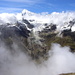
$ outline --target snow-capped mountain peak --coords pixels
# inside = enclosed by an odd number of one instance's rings
[[[29,11],[25,9],[22,11],[22,16],[27,16],[25,15],[32,16],[36,13],[34,13]]]
[[[68,23],[74,20],[75,18],[75,12],[65,12],[57,13],[59,12],[54,12],[50,14],[47,14],[47,13],[43,15],[44,14],[38,13],[39,14],[31,12],[25,9],[22,11],[22,13],[13,14],[5,13],[0,14],[0,25],[5,25],[9,24],[12,25],[16,25],[17,22],[20,22],[21,24],[25,24],[26,28],[27,27],[27,23],[30,25],[32,25],[32,28],[34,26],[33,30],[34,29],[36,31],[40,31],[44,29],[46,27],[51,26],[49,25],[53,24],[57,26],[57,31],[62,31],[60,30],[69,28],[70,25],[68,25],[73,23],[74,22],[70,23]],[[75,32],[75,24],[73,24],[72,28],[71,26],[73,32],[74,30]],[[25,21],[26,23],[24,23]],[[46,25],[48,26],[45,26]]]

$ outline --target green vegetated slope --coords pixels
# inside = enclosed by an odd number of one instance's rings
[[[42,33],[39,35],[45,39],[45,44],[47,45],[48,49],[50,48],[52,43],[57,43],[61,45],[62,47],[67,46],[69,46],[72,52],[75,52],[75,38],[73,37],[74,35],[75,33],[75,32],[71,33],[72,34],[70,35],[62,36],[63,37],[58,37],[56,33]],[[73,35],[72,37],[71,35],[72,35]]]

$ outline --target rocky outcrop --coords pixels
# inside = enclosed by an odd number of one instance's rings
[[[31,29],[34,28],[34,25],[33,25],[28,22],[29,21],[25,19],[21,20],[26,24],[27,24],[27,27]]]
[[[45,24],[45,28],[40,32],[45,33],[50,33],[56,31],[57,27],[56,28],[56,24],[52,24],[52,23],[49,25]]]
[[[22,36],[26,38],[29,36],[30,31],[26,29],[28,28],[24,27],[26,26],[21,24],[20,25],[16,25],[12,26],[13,25],[8,25],[4,26],[6,25],[1,25],[0,28],[0,34],[1,32],[0,36],[1,38],[5,38],[19,36],[17,37]]]

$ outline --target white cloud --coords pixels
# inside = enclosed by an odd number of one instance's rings
[[[62,47],[58,44],[53,44],[52,47],[52,51],[51,49],[49,53],[50,55],[50,56],[47,61],[44,61],[43,63],[36,65],[34,61],[33,63],[33,59],[32,61],[29,56],[26,55],[28,54],[23,53],[21,48],[18,47],[17,44],[13,43],[12,47],[12,51],[7,49],[5,45],[0,42],[1,43],[0,48],[0,75],[57,75],[61,73],[68,73],[75,72],[75,65],[74,67],[75,63],[75,54],[70,52],[68,47]]]

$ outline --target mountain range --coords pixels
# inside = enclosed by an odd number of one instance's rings
[[[10,13],[1,13],[0,16],[0,42],[3,42],[8,50],[10,50],[10,51],[12,54],[15,53],[14,49],[12,45],[15,43],[21,51],[30,56],[32,60],[36,62],[38,64],[40,64],[45,61],[48,60],[49,56],[49,52],[52,47],[53,42],[54,43],[57,43],[61,45],[61,47],[68,46],[70,48],[70,52],[74,53],[75,51],[75,12],[56,12],[50,13],[50,14],[46,12],[40,13],[36,13],[28,11],[28,10],[25,9],[21,12],[23,13],[14,13],[16,14]]]

